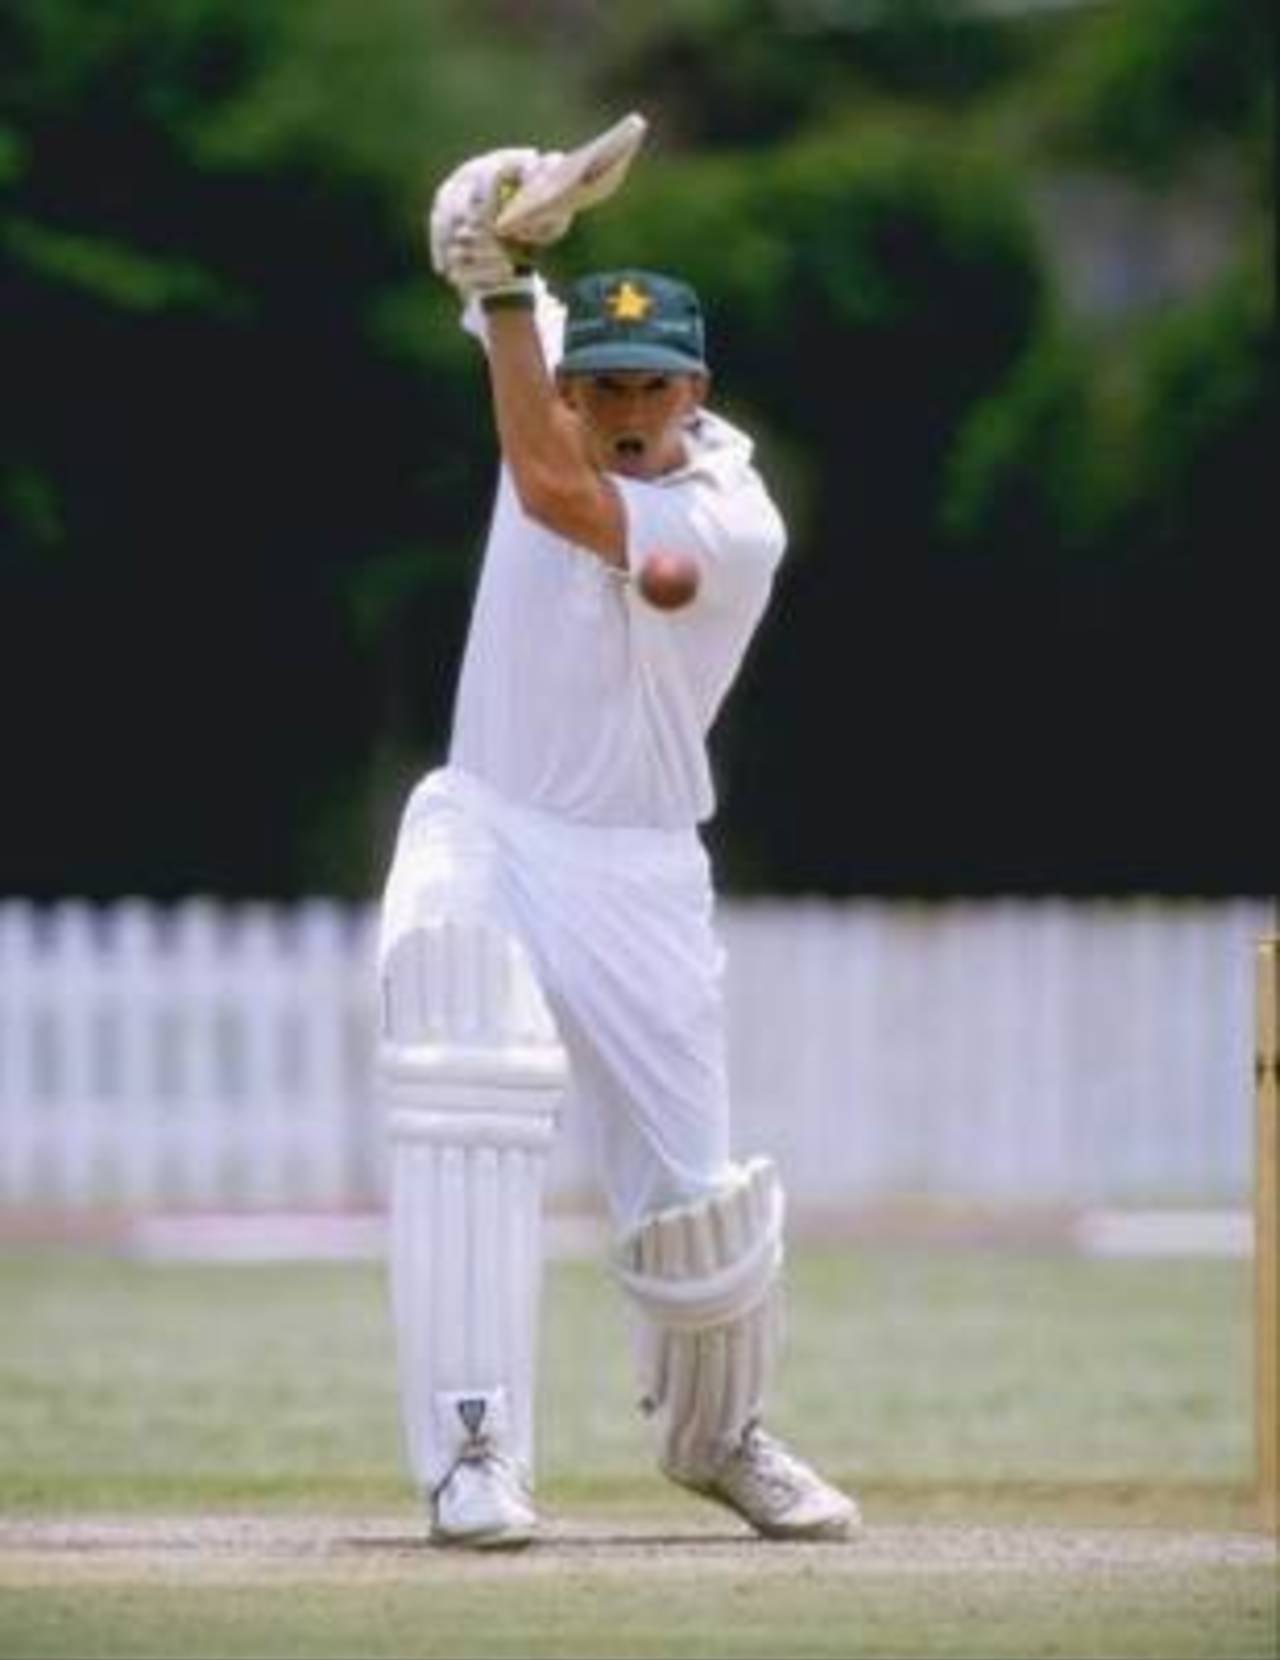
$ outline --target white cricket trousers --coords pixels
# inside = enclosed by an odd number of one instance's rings
[[[613,1224],[622,1233],[656,1210],[702,1197],[722,1186],[729,1171],[729,1115],[723,1017],[723,954],[713,928],[713,892],[708,857],[697,831],[585,826],[506,801],[483,782],[453,766],[428,773],[407,802],[383,899],[380,961],[424,915],[486,921],[515,935],[529,957],[570,1062],[572,1077],[565,1110],[585,1114]]]

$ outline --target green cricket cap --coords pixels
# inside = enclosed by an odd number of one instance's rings
[[[575,282],[568,291],[564,346],[559,370],[569,374],[586,374],[622,370],[651,370],[666,373],[706,373],[703,315],[698,298],[691,286],[674,278],[639,269],[625,269],[588,275]]]

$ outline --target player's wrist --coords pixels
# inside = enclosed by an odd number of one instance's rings
[[[516,284],[482,292],[477,297],[482,310],[486,313],[505,311],[533,311],[536,306],[536,295],[532,278]]]
[[[473,221],[459,227],[445,249],[443,274],[465,300],[473,299],[485,306],[490,300],[518,304],[532,304],[536,296],[535,270],[527,249],[502,242],[487,228]]]

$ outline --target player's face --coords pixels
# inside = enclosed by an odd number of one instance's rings
[[[560,379],[561,394],[581,418],[593,461],[602,469],[641,479],[656,477],[680,465],[684,459],[683,432],[687,421],[702,401],[707,380],[702,375],[641,370],[619,370],[592,374],[566,375]]]

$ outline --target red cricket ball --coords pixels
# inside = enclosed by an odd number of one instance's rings
[[[637,582],[640,592],[649,603],[659,609],[670,610],[679,609],[693,599],[699,586],[700,574],[696,561],[686,554],[672,551],[656,551],[648,555],[641,564],[637,577]]]

